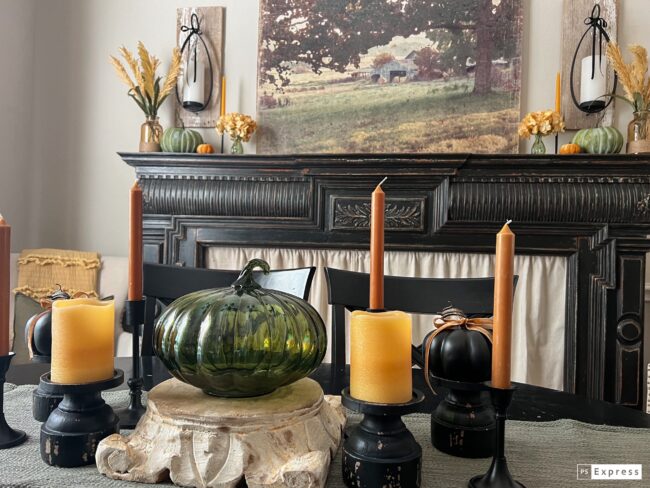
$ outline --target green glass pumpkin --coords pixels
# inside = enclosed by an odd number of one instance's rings
[[[188,153],[194,153],[199,145],[204,142],[200,133],[194,130],[181,128],[169,128],[164,131],[160,144],[161,144],[161,150],[165,152]]]
[[[317,311],[308,303],[300,298],[280,291],[264,289],[253,279],[252,270],[258,266],[267,274],[270,266],[264,261],[256,259],[249,262],[230,288],[204,290],[188,294],[174,301],[157,320],[154,332],[154,350],[173,376],[212,395],[227,397],[246,397],[262,395],[309,375],[319,366],[326,352],[327,343],[325,326]]]
[[[599,128],[593,128],[583,129],[577,132],[571,142],[577,144],[586,152],[592,154],[615,154],[620,152],[623,146],[624,140],[623,136],[619,130],[614,127],[603,127]]]

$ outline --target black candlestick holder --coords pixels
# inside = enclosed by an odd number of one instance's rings
[[[6,378],[6,373],[15,354],[14,352],[10,352],[6,355],[0,356],[0,449],[5,449],[17,446],[23,443],[28,438],[25,432],[11,428],[6,421],[4,413],[4,385]]]
[[[509,471],[505,454],[505,426],[508,408],[511,402],[514,391],[512,387],[506,389],[496,388],[488,383],[483,385],[488,389],[496,412],[496,431],[495,450],[492,463],[486,474],[472,478],[467,486],[470,488],[526,488],[522,484],[514,480]]]
[[[495,421],[495,413],[487,387],[484,382],[463,382],[450,380],[429,374],[431,386],[440,386],[450,391],[432,413],[431,432],[432,443],[435,448],[450,455],[467,458],[485,458],[493,456],[494,451],[496,426]]]
[[[344,434],[342,467],[344,483],[351,488],[372,488],[386,486],[398,486],[402,488],[419,488],[421,481],[421,463],[422,449],[403,422],[400,416],[415,412],[418,406],[424,399],[424,395],[418,390],[414,390],[412,400],[403,404],[383,404],[367,402],[354,398],[350,394],[349,387],[342,390],[342,404],[349,409],[364,414],[360,423],[347,430]]]
[[[144,322],[144,308],[145,304],[144,300],[128,300],[125,304],[125,323],[132,327],[132,377],[128,380],[129,392],[129,405],[124,408],[116,409],[116,413],[120,419],[120,427],[123,429],[133,429],[136,425],[146,410],[146,408],[142,403],[142,397],[143,379],[140,370],[140,327]]]
[[[61,384],[52,382],[48,372],[40,377],[44,392],[63,395],[63,399],[41,427],[40,450],[43,461],[52,466],[65,467],[76,467],[95,463],[95,453],[98,443],[107,436],[119,432],[119,419],[112,409],[101,397],[101,392],[122,384],[124,379],[123,371],[115,369],[113,377],[106,380],[83,384]]]

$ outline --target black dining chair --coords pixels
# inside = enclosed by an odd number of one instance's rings
[[[493,306],[494,278],[474,278],[452,279],[418,278],[385,276],[384,283],[385,309],[396,310],[417,314],[436,314],[451,305],[462,310],[470,317],[487,317],[492,315]],[[329,268],[325,268],[328,290],[328,302],[332,307],[331,341],[331,363],[330,392],[337,395],[346,385],[346,330],[345,311],[364,310],[369,307],[369,274]],[[422,361],[419,347],[412,346],[413,361],[421,367]],[[514,276],[514,287],[519,277]]]
[[[239,277],[240,271],[191,268],[167,265],[145,263],[143,267],[143,293],[145,297],[145,309],[141,353],[143,357],[153,356],[153,334],[154,324],[160,304],[165,305],[182,296],[195,291],[229,286]],[[255,280],[264,288],[282,291],[297,296],[306,300],[309,295],[316,267],[307,267],[284,270],[273,270],[266,275],[261,272],[254,272]]]

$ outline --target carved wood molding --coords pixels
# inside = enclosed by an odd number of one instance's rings
[[[422,198],[386,198],[385,207],[385,231],[408,231],[421,232],[425,230],[424,216],[426,199]],[[369,198],[359,197],[338,197],[332,196],[330,204],[330,212],[333,217],[332,230],[360,230],[367,231],[370,227],[371,203]]]
[[[195,215],[206,215],[236,217],[255,216],[275,219],[288,218],[309,218],[311,200],[313,196],[312,185],[309,179],[289,177],[216,176],[176,178],[148,176],[139,179],[143,190],[144,212],[152,214]]]
[[[641,183],[635,182],[606,183],[581,181],[572,183],[553,181],[553,179],[539,178],[537,182],[525,177],[523,181],[477,181],[461,183],[455,182],[451,188],[451,202],[449,211],[451,220],[488,221],[500,221],[511,219],[517,222],[625,223],[635,220],[642,222],[650,222],[650,182]]]

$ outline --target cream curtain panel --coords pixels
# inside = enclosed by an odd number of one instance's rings
[[[551,256],[515,256],[515,273],[520,276],[515,295],[513,323],[513,380],[562,390],[563,384],[566,263],[564,258]],[[357,250],[247,248],[222,247],[208,247],[206,259],[207,267],[219,269],[240,269],[252,258],[258,257],[267,261],[273,269],[286,269],[313,266],[318,268],[311,290],[310,303],[320,312],[330,332],[331,311],[327,301],[327,285],[323,268],[330,267],[360,272],[369,272],[369,252]],[[475,278],[493,276],[494,256],[482,254],[453,253],[403,252],[386,252],[385,271],[386,275],[440,278]],[[413,316],[413,343],[420,344],[424,336],[432,327],[432,316]]]

